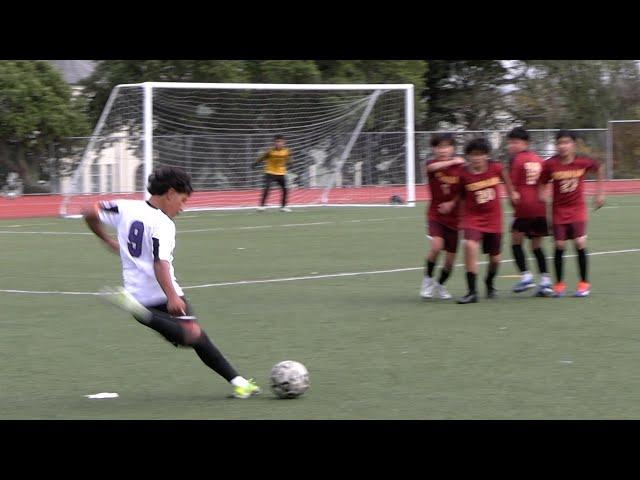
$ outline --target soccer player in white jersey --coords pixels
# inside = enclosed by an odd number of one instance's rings
[[[180,213],[193,190],[190,175],[180,168],[172,167],[159,167],[149,177],[148,190],[151,196],[148,201],[134,200],[103,201],[85,209],[83,215],[90,229],[113,251],[121,257],[123,272],[124,288],[106,291],[106,298],[112,303],[133,315],[137,321],[159,333],[173,345],[193,348],[203,362],[233,385],[233,395],[237,398],[247,398],[260,392],[259,387],[252,381],[240,376],[211,341],[199,324],[174,275],[173,256],[176,229],[172,219]],[[103,227],[103,222],[117,229],[117,240],[108,235]]]

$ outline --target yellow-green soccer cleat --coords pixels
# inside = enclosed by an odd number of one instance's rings
[[[245,399],[251,397],[249,396],[257,395],[262,391],[258,386],[252,379],[248,379],[248,385],[243,387],[239,386],[234,387],[234,391],[233,396],[236,398]]]

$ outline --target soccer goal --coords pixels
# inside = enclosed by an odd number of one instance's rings
[[[118,85],[112,92],[81,158],[72,166],[73,172],[63,187],[65,195],[61,210],[63,216],[77,216],[82,205],[101,195],[146,198],[146,180],[154,167],[161,165],[181,166],[191,173],[196,192],[189,201],[190,209],[228,209],[251,208],[258,204],[264,175],[261,167],[253,168],[254,161],[271,146],[275,135],[283,135],[292,156],[286,177],[290,206],[337,205],[361,206],[380,205],[415,205],[414,87],[410,84],[238,84],[149,82],[140,84]],[[269,205],[276,205],[280,198],[276,189],[269,199]]]

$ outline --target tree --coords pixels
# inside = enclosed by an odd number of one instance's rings
[[[48,157],[48,149],[51,144],[66,142],[65,137],[84,135],[88,133],[88,123],[83,110],[82,98],[73,98],[71,90],[62,77],[47,61],[2,61],[0,65],[0,165],[5,172],[14,171],[19,173],[26,187],[31,187],[36,184],[43,170],[43,160]]]
[[[388,83],[413,84],[415,93],[414,104],[416,129],[423,128],[424,122],[425,102],[423,96],[425,85],[425,79],[431,64],[421,60],[324,60],[316,61],[324,83]]]
[[[429,67],[424,95],[427,106],[425,126],[432,130],[451,127],[472,130],[498,128],[503,121],[504,107],[504,94],[503,89],[510,81],[507,76],[508,72],[504,65],[498,60],[467,61],[469,60],[450,61],[438,60],[429,62]]]
[[[82,82],[84,89],[83,93],[89,103],[89,114],[92,124],[95,124],[113,88],[119,84],[139,83],[149,81],[186,82],[221,82],[225,83],[250,81],[250,75],[245,61],[227,60],[109,60],[99,61],[92,75]]]
[[[316,62],[308,60],[265,60],[261,61],[246,62],[247,68],[250,74],[251,83],[321,83],[321,73],[317,67]]]
[[[514,83],[515,89],[508,97],[510,111],[519,121],[525,123],[530,128],[604,128],[608,120],[626,118],[635,114],[634,107],[640,103],[640,72],[635,61],[601,60],[555,61],[523,61],[518,63],[522,73]]]

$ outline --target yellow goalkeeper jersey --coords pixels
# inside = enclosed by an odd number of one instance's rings
[[[283,148],[279,149],[271,148],[268,152],[264,154],[263,158],[265,162],[265,173],[275,175],[285,175],[287,171],[286,165],[289,160],[290,154],[288,148]]]

